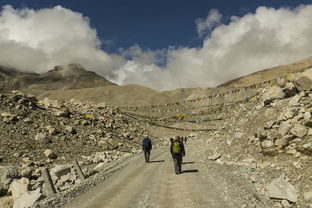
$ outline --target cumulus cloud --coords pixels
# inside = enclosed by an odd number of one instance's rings
[[[210,10],[206,19],[203,19],[199,18],[195,21],[198,34],[201,36],[203,36],[213,29],[216,26],[220,23],[222,16],[217,9],[214,9]]]
[[[109,54],[101,49],[101,43],[94,29],[90,27],[89,19],[81,14],[59,6],[47,9],[34,10],[26,8],[22,9],[15,9],[10,6],[5,6],[0,14],[0,64],[9,65],[25,71],[45,72],[57,65],[62,65],[74,62],[82,64],[86,69],[94,71],[119,84],[139,84],[151,87],[158,90],[165,90],[182,87],[213,87],[224,82],[262,69],[292,62],[308,57],[312,55],[312,5],[306,5],[294,9],[284,8],[277,9],[265,7],[258,7],[255,12],[247,14],[241,17],[231,17],[231,21],[227,24],[220,23],[222,16],[217,10],[211,10],[206,18],[195,21],[199,35],[206,34],[200,47],[170,47],[166,49],[156,50],[142,49],[138,44],[126,49],[120,49],[119,54]]]
[[[253,13],[249,13],[241,17],[231,17],[231,22],[228,24],[220,24],[212,30],[210,34],[206,36],[201,47],[195,48],[178,47],[168,49],[166,56],[166,65],[160,68],[152,64],[144,64],[140,61],[127,61],[128,66],[124,65],[121,70],[125,78],[122,83],[129,83],[134,82],[146,85],[160,90],[184,87],[213,87],[226,81],[267,68],[300,60],[308,57],[312,55],[312,45],[310,44],[312,40],[312,5],[307,5],[292,9],[286,8],[277,9],[264,7],[260,7]],[[137,76],[132,76],[135,74],[140,74]]]
[[[77,13],[59,6],[47,9],[34,10],[26,8],[22,9],[15,9],[8,5],[3,8],[0,14],[0,64],[12,66],[24,71],[44,72],[52,68],[56,65],[61,65],[74,62],[78,62],[91,68],[95,71],[110,75],[112,69],[112,57],[100,49],[100,42],[96,34],[96,30],[91,28],[89,23],[89,19]]]

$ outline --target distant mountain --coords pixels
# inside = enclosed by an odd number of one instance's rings
[[[40,74],[34,73],[20,72],[13,68],[2,66],[0,66],[0,89],[3,91],[8,91],[16,89],[24,89],[26,88],[33,83],[37,82],[40,78]]]
[[[279,66],[259,71],[239,78],[232,80],[231,80],[220,85],[217,87],[234,87],[245,86],[249,86],[253,84],[259,83],[273,79],[282,77],[288,73],[299,72],[301,69],[312,66],[312,57],[310,57],[303,60],[293,63]]]
[[[148,105],[163,104],[213,95],[229,91],[237,87],[247,86],[281,77],[288,73],[297,72],[304,68],[312,66],[312,57],[292,64],[284,65],[256,72],[227,82],[215,88],[180,88],[169,91],[159,92],[144,86],[136,85],[131,85],[119,86],[96,74],[96,73],[88,71],[78,64],[71,64],[67,66],[57,67],[41,75],[34,73],[24,73],[4,67],[0,67],[0,88],[7,90],[17,89],[26,92],[36,95],[41,99],[47,97],[51,99],[66,100],[74,99],[82,101],[90,101],[96,103],[105,103],[110,106],[141,106]],[[226,99],[237,100],[244,98],[246,94],[237,94],[233,97],[227,95]]]
[[[35,91],[49,90],[70,89],[78,89],[99,87],[114,85],[114,86],[118,85],[109,81],[105,78],[99,75],[94,72],[85,70],[81,65],[77,64],[70,64],[64,67],[62,66],[58,66],[51,70],[41,75],[39,80],[28,87],[28,90]]]
[[[109,86],[117,86],[117,84],[113,83],[93,72],[85,70],[81,65],[77,64],[70,64],[67,66],[58,66],[51,70],[41,75],[36,73],[21,72],[15,69],[7,67],[0,67],[0,88],[5,91],[16,90],[20,90],[32,93],[38,95],[48,90],[71,89],[78,89],[98,87]]]

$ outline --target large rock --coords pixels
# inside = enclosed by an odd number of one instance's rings
[[[50,173],[52,177],[56,177],[59,178],[64,175],[66,175],[71,172],[71,166],[67,164],[63,165],[58,165],[51,169]]]
[[[261,147],[265,149],[270,148],[274,145],[272,141],[268,140],[265,140],[261,142]]]
[[[291,134],[300,138],[305,137],[303,136],[307,135],[308,131],[306,127],[300,124],[296,124],[291,130],[290,132]]]
[[[51,100],[47,98],[44,98],[42,102],[41,100],[42,104],[46,107],[45,108],[53,107],[51,108],[59,108],[61,107],[61,103],[57,100]]]
[[[56,159],[57,157],[57,156],[52,150],[48,149],[47,149],[44,151],[44,155],[48,158],[52,159]]]
[[[97,152],[94,157],[93,160],[94,163],[105,162],[107,158],[107,154],[106,156],[105,152]]]
[[[9,184],[15,179],[19,177],[19,169],[17,167],[11,166],[0,166],[0,186],[2,186],[6,189],[10,188],[9,187]]]
[[[213,160],[214,161],[218,159],[223,155],[217,153],[216,154],[209,156],[208,157],[209,160]]]
[[[283,88],[283,92],[285,93],[286,97],[291,97],[296,95],[297,94],[297,90],[295,86],[292,82],[287,82],[285,86],[285,88]]]
[[[286,135],[282,137],[275,140],[275,145],[277,149],[281,149],[286,146],[287,146],[289,142],[289,141],[294,137],[290,135]]]
[[[278,132],[281,136],[283,136],[287,134],[291,128],[291,126],[290,122],[286,121],[285,121],[281,123],[279,127]]]
[[[285,109],[284,113],[281,114],[278,119],[279,121],[286,120],[293,118],[296,114],[298,110],[295,108],[288,108],[286,109]]]
[[[42,196],[41,191],[42,190],[38,189],[34,191],[25,192],[15,201],[14,202],[13,208],[28,208],[33,206],[41,197]]]
[[[279,177],[281,178],[274,179],[271,183],[265,185],[265,187],[267,191],[267,196],[271,198],[278,199],[285,199],[289,201],[294,203],[297,202],[297,195],[298,191],[293,185],[288,182],[283,178]]]
[[[312,191],[308,192],[305,192],[303,195],[305,200],[311,200],[312,198]]]
[[[294,106],[298,106],[299,104],[299,102],[302,96],[301,94],[298,94],[296,95],[289,100],[288,105],[288,106],[292,106],[290,107]]]
[[[309,112],[305,112],[304,115],[304,117],[303,117],[305,121],[310,121],[311,117],[311,113]]]
[[[12,194],[13,200],[16,201],[24,192],[28,191],[30,187],[29,184],[29,179],[25,178],[21,178],[20,180],[14,180],[11,184],[9,189],[9,192],[13,193]]]
[[[294,80],[294,83],[298,91],[307,91],[312,89],[312,70],[308,70],[308,71],[303,72],[298,78]]]
[[[47,144],[51,142],[51,139],[44,133],[37,133],[34,139],[39,142],[42,143]]]
[[[76,130],[71,126],[67,125],[66,127],[65,125],[65,131],[71,134],[75,134],[76,132]]]
[[[14,201],[13,200],[12,196],[7,196],[9,197],[0,197],[0,205],[1,205],[0,207],[3,208],[12,208],[13,206]]]
[[[264,93],[262,97],[262,102],[263,100],[264,105],[268,105],[269,104],[274,100],[278,99],[282,99],[285,98],[286,95],[285,94],[282,90],[281,88],[275,86],[270,88],[269,88],[267,92]]]

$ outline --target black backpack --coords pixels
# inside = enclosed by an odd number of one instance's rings
[[[144,138],[142,146],[143,146],[144,150],[149,150],[150,148],[150,139],[148,138]]]

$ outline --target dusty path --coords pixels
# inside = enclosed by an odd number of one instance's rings
[[[117,173],[107,179],[102,183],[91,189],[86,193],[75,199],[72,203],[65,206],[67,208],[74,208],[78,207],[89,208],[98,208],[102,207],[113,208],[142,207],[165,208],[192,208],[203,207],[207,208],[246,207],[251,207],[247,203],[250,203],[250,199],[244,195],[241,196],[235,192],[238,190],[229,191],[226,184],[226,180],[221,179],[215,176],[215,174],[219,176],[223,173],[209,174],[209,171],[217,171],[213,169],[207,169],[207,166],[200,162],[196,156],[188,152],[184,159],[182,169],[183,173],[180,175],[175,175],[173,168],[173,163],[167,148],[152,152],[151,163],[147,164],[143,162],[143,156],[136,159]],[[256,199],[252,199],[256,202],[251,206],[253,207],[264,207]],[[191,152],[192,144],[186,144],[186,151]],[[218,182],[220,179],[223,183]]]

